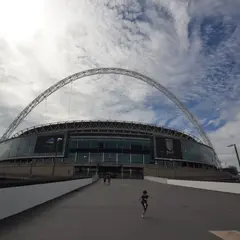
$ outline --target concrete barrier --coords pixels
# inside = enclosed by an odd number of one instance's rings
[[[148,165],[148,166],[144,168],[144,174],[148,176],[158,177],[162,178],[175,179],[184,180],[203,181],[201,180],[208,181],[229,180],[233,179],[233,176],[229,173],[213,169],[192,168],[188,167],[186,167],[164,168],[157,165]]]
[[[162,178],[149,176],[145,176],[144,179],[147,180],[156,182],[160,183],[167,184],[167,179],[166,178]]]
[[[172,180],[168,179],[167,182],[167,184],[175,185],[180,186],[195,188],[207,190],[218,191],[222,192],[231,193],[240,194],[240,183],[233,183],[215,182],[207,182],[195,181],[177,180]]]
[[[240,194],[240,183],[231,183],[217,182],[197,181],[180,180],[166,179],[155,177],[147,176],[146,175],[144,179],[160,183],[173,185],[185,187],[195,188],[199,189],[216,191],[230,193]]]
[[[93,178],[75,180],[59,182],[33,185],[16,187],[6,188],[0,189],[0,204],[1,208],[0,215],[0,220],[5,218],[19,213],[36,206],[59,197],[63,195],[93,183],[93,182],[97,181],[98,177],[94,176]]]

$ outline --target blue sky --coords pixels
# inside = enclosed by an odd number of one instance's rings
[[[223,163],[237,165],[233,150],[225,147],[230,143],[240,144],[240,106],[240,2],[227,0],[210,1],[160,0],[153,1],[139,0],[80,0],[53,0],[49,1],[43,0],[32,1],[28,0],[9,0],[0,2],[0,133],[1,135],[17,114],[34,98],[52,84],[73,73],[96,67],[119,67],[137,71],[153,78],[174,93],[198,119],[208,133]],[[156,124],[178,129],[198,136],[198,133],[174,104],[160,93],[145,84],[127,77],[105,75],[80,80],[63,88],[39,105],[16,130],[43,123],[70,120],[78,120],[103,119],[137,121]]]

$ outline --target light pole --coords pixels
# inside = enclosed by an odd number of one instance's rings
[[[240,161],[238,152],[236,144],[231,144],[226,147],[234,147],[237,158],[239,166],[240,168]]]
[[[63,140],[62,138],[57,138],[56,141],[55,155],[53,165],[52,172],[52,176],[54,176],[55,172],[56,162],[58,150],[58,146],[59,142]]]

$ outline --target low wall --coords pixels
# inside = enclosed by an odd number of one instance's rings
[[[147,180],[156,182],[160,183],[167,184],[167,180],[169,179],[156,177],[149,176],[145,176],[144,179]]]
[[[23,165],[21,166],[20,164],[19,166],[13,165],[0,165],[0,174],[5,175],[3,174],[8,175],[6,174],[15,175],[29,175],[30,173],[30,169],[31,169],[30,165],[25,165],[27,166]]]
[[[215,191],[230,193],[240,194],[240,183],[233,183],[215,182],[211,182],[203,181],[205,182],[197,181],[180,180],[166,179],[156,177],[146,176],[145,177],[144,179],[156,182],[161,183],[179,186],[194,188],[206,190],[210,190]]]
[[[16,214],[36,206],[59,197],[63,195],[93,183],[99,178],[95,177],[91,178],[67,181],[43,184],[31,185],[27,186],[13,187],[0,189],[0,204],[1,208],[0,215],[0,220],[5,218]]]
[[[31,176],[29,175],[36,176],[44,176],[42,177],[52,176],[53,169],[53,165],[52,163],[50,164],[33,164],[35,165],[28,164],[16,165],[18,164],[6,165],[1,164],[0,167],[0,175],[8,175],[13,176],[11,175],[20,176]],[[63,164],[56,164],[55,167],[54,172],[54,176],[60,176],[69,177],[74,175],[74,169],[73,165]]]
[[[233,183],[215,182],[207,182],[195,181],[177,180],[169,180],[171,179],[167,180],[167,183],[173,185],[188,187],[201,189],[217,191],[229,193],[235,193],[240,194],[240,183]]]
[[[229,180],[234,179],[232,175],[226,172],[222,172],[214,169],[208,169],[194,168],[184,167],[168,168],[164,168],[160,167],[157,165],[152,165],[154,166],[149,166],[145,168],[144,169],[144,173],[146,176],[150,176],[163,178],[174,179],[184,180],[205,181],[214,181]]]

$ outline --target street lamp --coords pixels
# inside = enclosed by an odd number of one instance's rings
[[[55,155],[53,165],[52,171],[52,175],[53,177],[55,173],[56,161],[57,157],[58,149],[59,142],[63,140],[62,138],[57,138],[56,143]]]
[[[240,166],[240,161],[238,151],[236,145],[237,144],[231,144],[226,147],[234,147],[237,158],[239,166]]]

